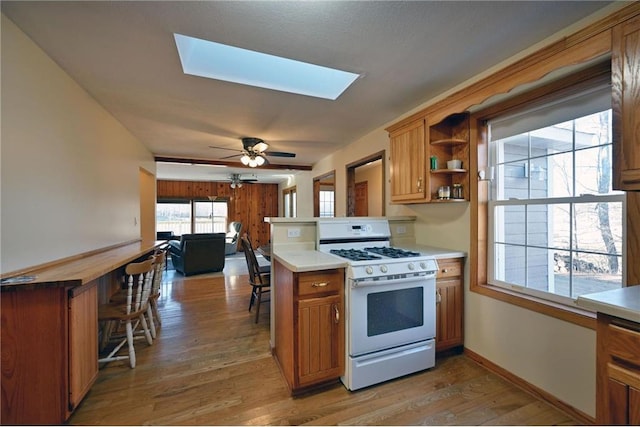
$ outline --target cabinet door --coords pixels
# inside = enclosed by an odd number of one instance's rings
[[[408,202],[425,201],[428,194],[425,173],[426,150],[425,145],[425,127],[424,120],[419,120],[390,134],[390,140],[391,166],[390,170],[391,186],[391,202]]]
[[[640,425],[640,389],[632,387],[629,387],[628,407],[629,425]]]
[[[462,283],[460,279],[443,279],[436,282],[436,327],[436,350],[440,351],[463,344],[463,327],[462,322],[463,318],[462,311]]]
[[[464,290],[463,285],[463,264],[462,259],[455,258],[438,260],[438,270],[436,282],[436,352],[463,345],[463,303],[464,299],[463,294]]]
[[[329,297],[305,299],[298,302],[298,367],[297,365],[299,386],[309,385],[341,376],[344,372],[344,319],[343,300],[340,295],[327,296]]]
[[[75,288],[70,292],[71,296],[69,300],[69,377],[70,381],[69,394],[69,410],[73,410],[80,402],[94,382],[98,373],[98,339],[97,335],[98,327],[98,286],[94,283]]]
[[[613,31],[612,62],[612,92],[614,152],[614,188],[622,190],[640,190],[640,15],[614,27]]]

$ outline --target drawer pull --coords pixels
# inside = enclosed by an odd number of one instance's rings
[[[325,287],[329,285],[330,282],[315,282],[310,286],[317,288],[321,287]]]
[[[448,271],[448,269],[442,269],[442,273],[447,273]]]

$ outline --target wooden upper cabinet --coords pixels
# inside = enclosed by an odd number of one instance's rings
[[[614,188],[627,191],[633,190],[640,191],[640,16],[636,16],[612,28],[612,98],[613,118]]]
[[[390,169],[391,191],[391,201],[395,203],[414,203],[427,201],[429,196],[426,172],[425,121],[420,119],[390,133],[390,141],[391,165]]]
[[[469,147],[470,137],[470,120],[468,112],[447,116],[444,120],[429,127],[429,139],[427,147],[429,158],[434,157],[437,161],[437,168],[429,168],[429,184],[430,200],[440,202],[456,202],[469,200],[469,175],[470,151]],[[450,188],[449,197],[444,199],[439,198],[438,189],[443,186]],[[460,160],[461,164],[459,168],[450,169],[446,163],[451,160]],[[460,186],[461,197],[454,194],[454,186]]]

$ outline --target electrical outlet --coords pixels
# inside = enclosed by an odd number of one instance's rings
[[[406,232],[406,227],[404,226],[397,226],[396,229],[396,233],[399,234],[405,234]]]
[[[288,238],[292,238],[299,237],[301,232],[299,228],[288,228],[287,230],[287,234]]]

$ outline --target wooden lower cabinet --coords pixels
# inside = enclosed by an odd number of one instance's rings
[[[640,425],[640,324],[598,313],[597,333],[596,374],[596,423],[602,425]]]
[[[1,323],[2,383],[1,424],[60,424],[64,423],[95,381],[98,372],[97,355],[97,284],[91,283],[75,288],[53,285],[34,288],[20,287],[2,289],[1,298]]]
[[[441,351],[464,345],[463,326],[463,315],[464,311],[463,306],[464,285],[463,274],[463,258],[437,259],[439,268],[436,280],[436,351]]]
[[[345,355],[344,288],[344,269],[336,269],[305,272],[292,272],[276,260],[273,260],[275,282],[272,288],[275,292],[275,342],[274,355],[292,393],[296,393],[331,381],[335,381],[344,373]]]

